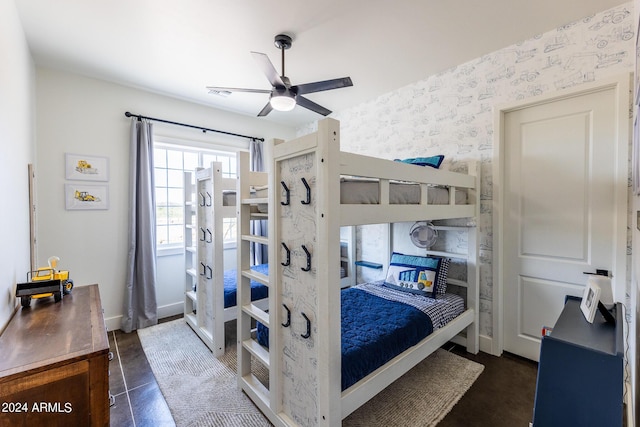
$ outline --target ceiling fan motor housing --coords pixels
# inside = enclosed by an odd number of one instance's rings
[[[279,49],[289,49],[292,45],[292,38],[289,36],[285,34],[279,34],[275,36],[274,41],[275,46]]]
[[[285,87],[276,87],[272,89],[271,97],[280,96],[285,96],[296,99],[296,95],[297,95],[295,91],[289,88]]]

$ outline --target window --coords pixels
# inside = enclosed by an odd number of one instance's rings
[[[222,162],[223,177],[236,178],[236,157],[235,152],[227,152],[156,143],[154,148],[156,205],[157,241],[158,251],[175,248],[182,248],[184,240],[184,171],[193,171],[197,167],[207,167],[214,161]],[[230,245],[235,246],[236,238],[235,218],[224,218],[223,231],[226,248]]]

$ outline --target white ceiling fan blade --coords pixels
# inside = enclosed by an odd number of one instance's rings
[[[253,55],[254,59],[260,67],[262,71],[265,75],[270,83],[274,87],[286,87],[282,79],[279,75],[272,63],[266,54],[252,51],[251,54]]]

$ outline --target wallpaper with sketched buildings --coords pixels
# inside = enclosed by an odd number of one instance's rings
[[[468,159],[480,161],[482,183],[480,228],[481,334],[492,336],[492,301],[493,295],[492,254],[492,209],[493,107],[594,81],[607,77],[633,72],[635,64],[635,23],[633,17],[633,2],[622,5],[568,24],[431,76],[352,108],[334,114],[341,124],[341,150],[391,159],[445,154],[443,168],[466,172]],[[358,257],[368,259],[376,256],[375,249],[384,237],[384,232],[367,227],[367,231],[358,233],[358,242],[363,245]],[[358,271],[360,280],[370,275],[378,279],[381,273],[362,268]],[[298,129],[299,135],[314,131],[316,123]],[[454,238],[463,247],[467,243]],[[380,263],[389,260],[369,259]]]

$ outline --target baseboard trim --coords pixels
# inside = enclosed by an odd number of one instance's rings
[[[161,306],[157,308],[158,319],[161,319],[181,314],[183,314],[184,310],[184,303],[182,301]],[[105,324],[108,331],[118,330],[121,328],[121,324],[123,315],[113,316],[114,317],[105,318]]]
[[[158,319],[162,319],[164,318],[173,316],[184,313],[184,301],[173,303],[158,307],[157,311],[158,315]]]
[[[111,318],[105,318],[105,323],[107,330],[107,331],[111,331],[120,329],[121,327],[122,315],[118,315],[120,316],[109,317]]]
[[[493,354],[493,338],[486,335],[480,335],[479,338],[479,345],[480,351],[490,354]],[[498,356],[500,355],[495,355]]]

